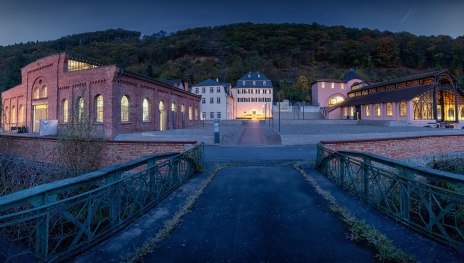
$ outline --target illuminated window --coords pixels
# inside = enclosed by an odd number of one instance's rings
[[[198,107],[195,107],[195,120],[198,120],[199,116],[198,115]]]
[[[321,87],[324,88],[325,88],[325,82],[322,82]]]
[[[370,105],[366,105],[365,108],[365,114],[368,118],[371,114],[370,113]]]
[[[400,112],[400,116],[405,116],[407,115],[407,111],[406,102],[400,102],[399,106]]]
[[[149,122],[150,120],[150,103],[148,99],[146,97],[143,101],[142,106],[142,121],[145,122]]]
[[[124,122],[128,122],[129,120],[129,100],[127,96],[123,96],[121,99],[121,121]]]
[[[5,107],[5,110],[3,116],[4,114],[4,122],[5,124],[9,124],[10,117],[9,112],[9,108],[7,107]]]
[[[348,116],[348,114],[347,107],[344,107],[343,110],[343,116]]]
[[[85,102],[84,98],[80,97],[79,99],[78,97],[78,104],[77,102],[78,108],[78,122],[82,122],[84,120],[85,108]]]
[[[192,106],[189,106],[189,120],[191,121],[193,118],[193,111]]]
[[[96,117],[95,121],[98,123],[102,123],[103,121],[104,111],[103,104],[104,106],[103,96],[101,95],[99,95],[96,97],[95,104],[96,102],[95,107]]]
[[[173,102],[171,106],[171,108],[172,112],[176,112],[177,108],[176,109],[176,104]]]
[[[13,106],[11,108],[11,122],[14,126],[16,123],[16,108],[17,107]]]
[[[334,106],[336,104],[344,101],[344,98],[341,96],[337,96],[339,95],[331,97],[328,101],[328,106]]]
[[[355,108],[353,105],[351,108],[350,106],[350,116],[352,116],[353,118],[354,114]]]
[[[69,117],[69,113],[68,100],[64,99],[62,102],[62,119],[63,123],[68,123]]]
[[[461,114],[460,112],[461,118],[464,118],[464,105],[461,109]]]
[[[375,104],[374,106],[374,110],[375,116],[379,117],[381,114],[380,104]]]
[[[68,60],[68,70],[69,72],[88,69],[99,67],[96,65],[95,65],[79,61],[75,60]]]
[[[344,83],[341,83],[341,89],[344,89]]]
[[[386,106],[386,116],[393,116],[393,108],[392,103],[387,103]]]
[[[331,88],[333,89],[335,87],[335,83],[331,83]]]
[[[40,97],[40,89],[37,87],[35,87],[33,91],[34,97],[35,99],[39,99]]]
[[[18,124],[20,125],[24,125],[24,106],[21,104],[18,109]]]
[[[455,113],[454,108],[450,107],[448,110],[448,117],[450,118],[454,118]]]
[[[48,96],[48,90],[47,86],[43,86],[42,91],[42,97],[45,98]]]

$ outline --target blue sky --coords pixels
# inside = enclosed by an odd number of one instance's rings
[[[241,0],[230,1],[194,0],[145,1],[135,0],[39,0],[0,0],[0,45],[7,45],[21,42],[51,40],[67,35],[116,28],[140,31],[144,34],[151,34],[161,30],[172,32],[193,27],[222,25],[232,23],[244,22],[267,23],[317,23],[327,25],[343,25],[349,27],[365,28],[394,31],[392,32],[406,31],[418,35],[448,35],[455,37],[464,35],[464,0],[386,0],[382,1],[364,0],[283,1]]]

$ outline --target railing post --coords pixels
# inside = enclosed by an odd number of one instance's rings
[[[156,169],[154,168],[157,164],[157,162],[158,158],[152,158],[154,159],[150,159],[147,163],[147,168],[149,172],[150,188],[150,194],[154,194],[156,191]]]
[[[111,225],[115,226],[120,224],[120,208],[121,196],[121,192],[119,188],[119,185],[118,185],[112,189],[111,192],[110,209],[109,213]],[[118,173],[113,176],[109,178],[109,182],[114,182],[120,179],[122,173]]]
[[[410,188],[410,180],[408,179],[402,179],[404,178],[408,178],[407,170],[405,168],[401,168],[397,170],[400,177],[399,179],[400,189],[399,197],[400,207],[400,216],[404,219],[409,222],[410,200],[410,194],[409,196]]]
[[[364,193],[366,200],[369,200],[369,170],[371,167],[371,162],[370,158],[366,157],[363,157],[363,163],[364,161],[363,170],[363,187]]]
[[[340,161],[340,172],[339,183],[342,187],[343,188],[344,188],[345,174],[345,157],[342,155],[341,154],[339,159]]]
[[[47,261],[48,255],[48,249],[49,227],[49,215],[47,212],[47,214],[40,218],[37,223],[35,233],[36,231],[36,241],[35,254],[41,258],[42,260]]]

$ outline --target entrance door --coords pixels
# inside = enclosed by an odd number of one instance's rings
[[[355,120],[360,120],[361,118],[361,105],[357,105],[356,107],[355,116]]]
[[[41,104],[37,105],[34,105],[33,108],[33,132],[39,132],[40,128],[40,120],[47,120],[48,118],[48,104]]]

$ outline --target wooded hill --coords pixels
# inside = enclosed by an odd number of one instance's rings
[[[128,70],[159,79],[183,79],[193,84],[208,78],[216,78],[232,84],[246,72],[258,70],[266,74],[273,82],[275,87],[285,93],[285,97],[295,100],[307,99],[307,92],[300,92],[296,79],[307,83],[319,78],[339,78],[352,67],[362,77],[371,82],[377,82],[416,73],[448,67],[463,85],[464,37],[454,39],[448,36],[418,36],[408,33],[395,33],[375,30],[348,28],[341,26],[326,26],[315,24],[262,24],[242,23],[222,26],[188,29],[171,34],[161,31],[151,35],[142,36],[139,32],[117,29],[67,36],[53,41],[24,43],[0,47],[0,89],[5,90],[20,83],[20,68],[33,61],[51,54],[66,51],[74,57],[81,58],[103,64],[116,64]]]

